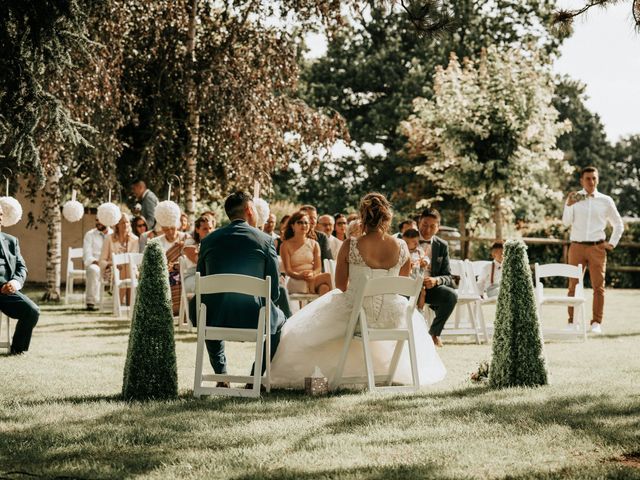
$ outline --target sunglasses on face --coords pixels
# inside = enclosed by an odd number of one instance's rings
[[[142,228],[142,227],[146,228],[147,226],[147,225],[143,223],[139,223],[135,225],[137,229],[138,228]]]
[[[301,225],[309,225],[309,222],[305,221],[297,221],[296,224]]]

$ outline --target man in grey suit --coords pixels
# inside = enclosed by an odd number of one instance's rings
[[[426,291],[426,302],[435,313],[435,318],[429,331],[436,346],[442,346],[440,336],[446,322],[455,308],[457,301],[457,294],[453,286],[453,280],[451,275],[448,248],[448,243],[436,236],[440,226],[440,213],[435,209],[426,209],[421,214],[419,223],[420,241],[421,246],[430,260],[428,271],[423,282],[423,287]]]
[[[201,241],[197,270],[202,276],[229,273],[246,275],[264,279],[269,275],[271,279],[271,356],[275,354],[279,343],[281,330],[290,311],[288,307],[288,300],[279,287],[280,275],[274,241],[270,236],[254,227],[256,219],[251,195],[245,192],[236,192],[227,197],[224,207],[227,215],[231,221],[229,225],[214,231]],[[222,294],[204,295],[203,300],[207,307],[207,325],[242,328],[257,328],[258,312],[264,303],[264,299],[237,294],[226,293]],[[216,374],[226,373],[226,360],[223,341],[205,341],[212,366]],[[191,318],[195,325],[195,297],[191,304]]]
[[[26,279],[27,269],[20,251],[18,239],[0,231],[0,311],[10,317],[18,320],[10,348],[10,355],[18,355],[28,351],[33,330],[39,318],[39,308],[27,297],[19,291],[22,287]],[[2,224],[3,214],[2,207],[0,205],[0,228]]]
[[[157,196],[152,191],[148,189],[145,182],[140,179],[136,179],[132,185],[131,190],[136,198],[141,204],[141,214],[147,222],[148,228],[149,230],[153,230],[156,226],[155,213],[155,209],[159,202]]]

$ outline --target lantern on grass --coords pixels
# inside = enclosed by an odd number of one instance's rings
[[[63,216],[68,222],[73,223],[81,220],[84,214],[84,207],[81,203],[76,200],[76,193],[75,188],[72,192],[72,198],[63,205],[62,212]]]

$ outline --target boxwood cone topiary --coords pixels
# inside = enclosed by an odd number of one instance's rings
[[[492,350],[492,360],[489,373],[489,385],[494,388],[544,385],[548,383],[537,314],[534,292],[525,244],[518,240],[510,240],[505,243],[502,279],[497,304],[495,327]]]
[[[178,390],[176,354],[171,299],[165,253],[158,241],[150,241],[146,247],[141,267],[141,275],[136,297],[124,372],[123,397],[127,400],[172,399],[177,398]]]

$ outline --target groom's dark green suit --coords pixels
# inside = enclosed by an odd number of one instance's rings
[[[209,234],[201,241],[197,270],[203,276],[217,274],[239,274],[262,278],[271,277],[271,355],[275,353],[279,342],[281,328],[286,319],[284,311],[289,312],[286,296],[282,296],[279,287],[279,279],[280,275],[277,256],[273,239],[263,232],[251,226],[244,220],[234,220],[232,223]],[[244,328],[256,328],[259,310],[264,304],[264,299],[233,293],[206,295],[202,299],[207,307],[207,326],[213,326]],[[226,361],[223,341],[205,341],[211,362],[216,373],[226,373]],[[192,318],[195,323],[195,297],[191,304]],[[277,306],[282,305],[282,309]]]

